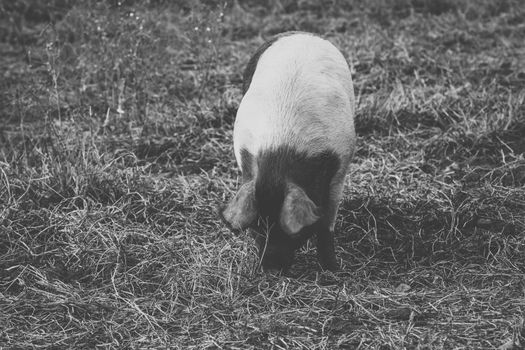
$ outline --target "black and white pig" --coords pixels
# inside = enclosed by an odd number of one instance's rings
[[[222,218],[232,229],[239,230],[250,228],[256,232],[256,240],[264,269],[286,270],[292,265],[295,250],[305,243],[308,238],[316,233],[318,259],[323,268],[333,270],[338,268],[334,245],[334,230],[336,215],[342,195],[346,175],[355,147],[356,138],[354,128],[355,100],[350,70],[344,57],[338,49],[328,41],[310,33],[288,32],[279,35],[261,46],[250,60],[244,73],[244,95],[237,112],[233,135],[235,157],[242,170],[242,185],[233,199],[221,211]]]

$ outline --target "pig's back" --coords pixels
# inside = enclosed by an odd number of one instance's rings
[[[248,77],[247,89],[238,110],[234,130],[234,144],[237,161],[241,163],[240,153],[242,148],[255,156],[262,151],[285,146],[313,156],[329,150],[341,156],[350,155],[353,151],[355,143],[355,135],[353,118],[355,101],[350,71],[346,61],[338,49],[329,42],[312,34],[303,33],[282,36],[266,48],[259,57],[252,75]]]

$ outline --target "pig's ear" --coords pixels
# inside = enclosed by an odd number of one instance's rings
[[[225,208],[221,210],[221,216],[228,225],[235,230],[244,229],[256,221],[257,213],[255,203],[255,188],[253,180],[242,185],[235,196]]]
[[[281,215],[280,222],[283,229],[288,235],[293,236],[300,232],[305,227],[311,225],[317,221],[320,217],[318,214],[319,210],[317,206],[314,203],[300,187],[294,184],[288,184],[287,192],[281,211]]]

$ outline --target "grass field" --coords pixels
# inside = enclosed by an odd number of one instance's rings
[[[0,328],[0,349],[52,348],[315,349],[524,349],[525,339],[525,1],[431,0],[316,1],[312,0],[220,1],[52,1],[19,0],[0,3]],[[241,93],[242,70],[257,46],[274,34],[289,30],[303,30],[323,34],[344,52],[352,67],[358,103],[356,121],[359,140],[336,226],[337,256],[342,270],[335,273],[321,271],[313,243],[301,249],[289,274],[285,276],[260,272],[252,238],[233,235],[217,217],[215,208],[230,198],[239,185],[239,173],[233,157],[232,128]]]

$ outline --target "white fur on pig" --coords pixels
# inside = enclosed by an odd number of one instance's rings
[[[249,87],[240,104],[234,126],[234,149],[238,164],[242,166],[240,151],[244,148],[256,158],[259,151],[285,145],[314,156],[326,150],[332,150],[342,158],[342,172],[346,173],[348,163],[355,146],[355,135],[353,118],[355,101],[351,76],[347,62],[339,50],[328,41],[309,33],[297,33],[279,38],[263,52],[259,59]],[[339,174],[337,182],[344,180],[344,174]]]

